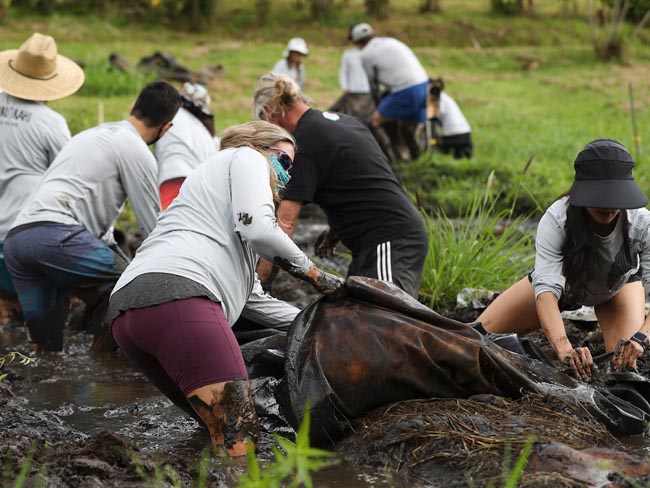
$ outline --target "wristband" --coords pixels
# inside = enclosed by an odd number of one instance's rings
[[[641,332],[636,332],[632,337],[630,340],[634,341],[641,345],[643,347],[644,351],[650,348],[650,339],[645,333]]]

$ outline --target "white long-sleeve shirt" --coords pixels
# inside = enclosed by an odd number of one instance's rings
[[[71,136],[68,126],[63,116],[52,110],[43,103],[19,99],[0,91],[0,209],[0,242],[3,242],[14,220],[27,203],[31,194],[38,186],[45,172],[54,160],[63,146],[70,140]]]
[[[287,75],[293,79],[299,86],[301,88],[303,88],[306,80],[306,69],[305,65],[301,62],[298,67],[298,69],[289,66],[286,58],[282,58],[276,62],[272,70],[274,72]]]
[[[366,94],[371,92],[369,82],[361,60],[361,50],[355,47],[343,52],[339,74],[339,81],[341,89],[346,92],[356,94]]]
[[[166,273],[184,277],[202,285],[220,300],[228,322],[232,325],[246,308],[245,316],[252,317],[257,313],[265,316],[264,322],[270,323],[269,314],[279,316],[278,322],[288,315],[295,316],[295,308],[264,295],[255,274],[258,255],[271,262],[282,259],[305,274],[312,265],[311,261],[279,227],[276,220],[272,194],[269,182],[270,173],[269,164],[262,154],[251,148],[243,147],[221,151],[199,166],[185,181],[178,196],[167,210],[161,214],[155,229],[139,249],[135,257],[114,287],[114,293],[144,273]]]
[[[154,150],[155,156],[158,163],[158,183],[161,184],[172,179],[186,177],[199,165],[217,152],[217,144],[201,121],[187,110],[181,107],[173,120],[173,125],[155,145]]]
[[[650,290],[650,211],[644,208],[629,210],[622,210],[614,230],[607,236],[594,236],[599,244],[596,250],[596,263],[593,278],[588,284],[585,300],[581,305],[594,306],[608,301],[621,289],[632,275],[641,269],[643,282],[647,297]],[[566,282],[563,272],[563,259],[561,248],[566,236],[565,227],[568,196],[553,203],[546,211],[539,223],[536,236],[536,249],[535,268],[531,278],[536,297],[545,292],[551,292],[559,299],[564,291]],[[623,221],[627,213],[628,225],[628,240],[630,247],[626,253],[622,229]]]
[[[440,93],[439,110],[437,116],[441,123],[443,136],[451,136],[470,133],[471,132],[471,128],[467,120],[456,102],[448,95],[444,91]]]
[[[103,236],[116,220],[127,198],[131,203],[144,237],[153,229],[160,207],[157,181],[157,165],[154,157],[137,131],[127,120],[103,124],[79,133],[66,144],[44,175],[38,187],[14,222],[11,228],[35,222],[53,222],[71,225],[81,225],[98,238]]]
[[[364,68],[370,81],[377,82],[386,86],[391,93],[402,90],[427,82],[429,77],[414,53],[407,45],[396,39],[388,37],[375,37],[370,40],[362,50],[362,60]]]

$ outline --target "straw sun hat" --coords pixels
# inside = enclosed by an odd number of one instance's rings
[[[27,100],[40,101],[56,100],[72,94],[80,88],[84,81],[84,74],[82,69],[72,60],[57,53],[57,47],[53,37],[35,33],[17,49],[0,52],[0,88],[15,97]]]

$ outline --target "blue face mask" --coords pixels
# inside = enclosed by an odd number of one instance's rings
[[[269,155],[269,160],[273,166],[273,167],[277,174],[279,182],[284,187],[289,182],[291,178],[290,174],[286,171],[275,154]],[[279,194],[280,188],[276,187],[275,192]]]

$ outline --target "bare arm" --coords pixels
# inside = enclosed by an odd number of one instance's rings
[[[279,227],[291,238],[295,232],[295,228],[302,206],[300,202],[289,200],[283,200],[280,204],[277,213],[277,219]],[[265,290],[268,290],[277,272],[277,268],[274,269],[274,265],[264,259],[260,259],[257,268],[258,277]]]
[[[567,336],[562,317],[559,309],[557,296],[550,292],[543,292],[536,298],[536,309],[540,323],[545,334],[560,361],[570,366],[576,378],[588,381],[591,379],[591,367],[594,363],[588,348],[582,347],[574,349]]]

